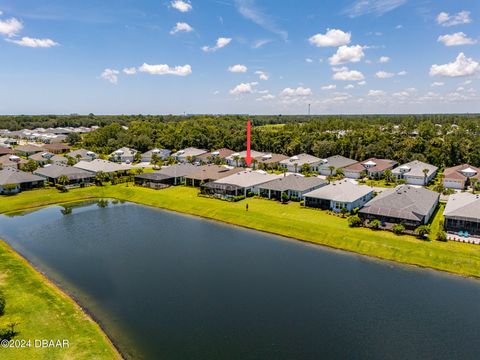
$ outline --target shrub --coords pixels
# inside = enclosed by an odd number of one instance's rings
[[[420,225],[415,231],[416,234],[421,238],[425,238],[430,232],[430,228],[428,226],[424,225]]]
[[[374,220],[370,222],[370,227],[375,230],[378,230],[380,228],[381,224],[381,223],[378,219],[374,219]]]
[[[446,242],[447,240],[447,235],[445,231],[439,230],[436,235],[436,239],[437,241],[441,241]]]
[[[357,215],[349,216],[347,220],[350,227],[359,227],[363,225],[363,222],[361,218]]]
[[[392,229],[393,232],[398,235],[403,233],[405,230],[405,226],[402,224],[397,224],[393,226]]]

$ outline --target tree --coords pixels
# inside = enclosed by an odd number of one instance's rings
[[[345,177],[344,173],[344,169],[342,168],[338,168],[336,171],[337,176],[339,179],[343,179]]]
[[[430,227],[426,225],[421,225],[415,229],[415,233],[421,238],[425,238],[429,233],[430,235]]]
[[[101,171],[100,171],[96,173],[95,177],[95,181],[97,185],[102,186],[104,181],[107,179],[107,174]]]
[[[239,155],[235,155],[234,157],[233,155],[233,160],[235,161],[236,165],[236,167],[239,167],[240,156]]]
[[[392,170],[388,169],[386,169],[384,173],[385,179],[388,184],[391,181],[392,177]]]
[[[330,175],[333,176],[333,171],[334,173],[335,167],[331,165],[329,166],[328,167],[329,171],[330,169]]]
[[[344,216],[345,218],[345,214],[346,215],[348,211],[346,207],[342,207],[340,210],[340,212],[343,218]]]
[[[6,302],[5,296],[4,296],[3,292],[0,292],[0,316],[3,316],[5,312]]]
[[[298,163],[294,163],[294,172],[297,173],[298,167]]]
[[[436,240],[439,241],[446,242],[447,240],[447,235],[445,231],[439,230],[436,235]]]
[[[251,162],[253,170],[257,169],[256,168],[256,166],[258,162],[258,160],[254,158]]]
[[[403,233],[405,230],[405,226],[402,224],[396,224],[392,227],[392,231],[396,234],[398,235]]]
[[[3,185],[3,190],[6,194],[10,194],[17,190],[17,185],[15,184],[7,184]]]
[[[26,172],[31,172],[35,171],[38,167],[38,165],[34,160],[30,159],[31,160],[28,160],[27,164],[24,165],[23,168]]]
[[[158,164],[160,160],[160,157],[157,155],[159,154],[153,153],[151,157],[151,161],[150,161],[154,168],[158,168]]]
[[[66,142],[70,145],[75,145],[81,141],[81,137],[78,133],[74,132],[72,132],[68,134],[66,138]]]
[[[363,226],[363,222],[361,218],[357,215],[353,215],[349,217],[348,216],[347,222],[348,220],[348,225],[351,227],[359,227]]]
[[[362,170],[360,173],[360,178],[363,179],[367,177],[368,175],[367,171],[366,170]]]
[[[58,177],[57,182],[63,186],[66,186],[69,182],[70,181],[68,177],[64,175],[60,175],[62,176]]]
[[[287,193],[286,192],[282,192],[281,195],[282,204],[283,203],[287,203],[289,199],[289,197]]]
[[[474,195],[478,184],[478,179],[474,177],[473,177],[471,178],[470,179],[470,183],[472,188],[472,192]]]
[[[381,226],[381,222],[377,219],[375,219],[370,222],[370,227],[375,230],[378,230]]]
[[[301,167],[301,173],[305,175],[307,175],[310,171],[310,166],[307,164],[303,164]]]

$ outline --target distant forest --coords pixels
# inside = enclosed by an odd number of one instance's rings
[[[323,158],[338,154],[358,160],[363,160],[370,157],[395,159],[401,163],[417,159],[442,167],[466,163],[480,167],[480,115],[386,115],[342,116],[252,116],[252,146],[255,150],[293,155],[304,152]],[[94,151],[107,154],[120,147],[127,146],[143,151],[156,147],[161,147],[176,150],[191,146],[210,150],[224,147],[239,151],[245,148],[245,123],[248,117],[239,115],[223,116],[198,115],[192,116],[98,116],[91,114],[87,116],[74,115],[66,116],[0,116],[0,128],[15,130],[26,128],[100,125],[101,129],[83,136],[81,145]]]

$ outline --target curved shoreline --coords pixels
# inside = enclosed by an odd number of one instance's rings
[[[38,275],[42,283],[47,287],[53,290],[56,296],[71,304],[75,309],[83,314],[87,320],[93,324],[97,331],[112,349],[118,359],[126,359],[126,358],[114,340],[109,337],[104,329],[94,315],[88,309],[81,305],[81,304],[75,296],[58,284],[52,280],[34,264],[31,262],[24,256],[13,248],[7,241],[0,239],[0,246],[4,248],[12,257],[16,257],[19,262],[27,269]]]

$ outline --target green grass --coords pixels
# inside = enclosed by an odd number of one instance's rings
[[[97,324],[90,319],[77,304],[37,272],[20,256],[16,253],[4,242],[0,240],[0,288],[4,292],[7,303],[5,315],[0,318],[0,327],[4,327],[11,322],[17,322],[16,330],[20,332],[14,339],[18,340],[51,339],[68,339],[69,347],[65,349],[57,348],[43,349],[34,347],[18,349],[0,349],[0,356],[1,360],[48,359],[117,359],[121,358]],[[3,206],[5,201],[3,197],[1,201]]]
[[[113,198],[204,217],[263,231],[286,236],[309,242],[388,260],[446,271],[466,276],[480,277],[480,247],[452,242],[423,241],[408,235],[398,236],[386,231],[374,231],[363,228],[349,228],[345,219],[330,215],[323,211],[303,208],[297,202],[284,205],[277,202],[255,198],[233,203],[197,196],[198,189],[183,187],[173,187],[159,191],[122,184],[116,186],[94,187],[74,190],[63,194],[51,189],[26,192],[10,197],[0,197],[0,212],[12,211],[52,204],[98,197]],[[438,213],[432,225],[432,234],[440,215]],[[245,211],[245,205],[248,201],[249,211]]]

